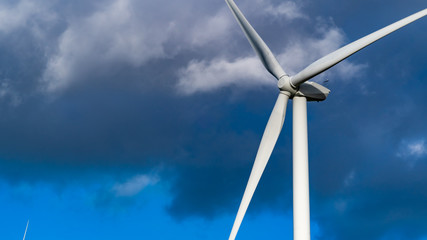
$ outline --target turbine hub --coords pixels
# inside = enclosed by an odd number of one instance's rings
[[[317,83],[309,81],[305,82],[301,84],[297,87],[293,85],[289,76],[285,75],[279,78],[278,85],[281,93],[286,94],[291,100],[295,96],[302,96],[306,97],[308,101],[321,101],[325,100],[330,92],[329,89]]]
[[[295,93],[299,90],[294,86],[293,86],[291,82],[291,78],[287,75],[284,75],[280,77],[277,84],[279,89],[282,91],[287,92],[288,92],[292,95],[291,96],[295,95]]]

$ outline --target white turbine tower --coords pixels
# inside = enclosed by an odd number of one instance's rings
[[[314,82],[307,82],[308,80],[332,67],[365,47],[404,26],[422,17],[427,15],[427,8],[421,11],[392,24],[345,46],[321,58],[293,76],[289,76],[281,67],[269,48],[246,19],[233,0],[225,0],[241,27],[250,43],[265,67],[278,81],[279,95],[268,122],[262,138],[248,182],[231,232],[228,240],[234,240],[255,190],[272,152],[278,138],[284,122],[288,99],[293,99],[293,234],[294,240],[310,240],[309,184],[308,157],[307,123],[307,116],[306,101],[324,101],[329,94],[330,90]]]

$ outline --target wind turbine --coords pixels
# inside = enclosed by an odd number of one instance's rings
[[[255,190],[272,152],[278,138],[284,122],[288,100],[293,99],[293,234],[294,240],[310,240],[309,184],[308,155],[307,116],[307,101],[324,101],[329,94],[330,90],[323,86],[314,82],[309,82],[308,80],[325,71],[362,49],[376,41],[418,19],[427,15],[427,9],[423,10],[394,23],[347,45],[323,57],[311,64],[300,72],[293,76],[289,76],[282,68],[268,47],[243,15],[233,0],[225,0],[249,41],[266,69],[277,79],[280,92],[264,132],[246,188],[230,235],[228,240],[234,240]]]
[[[26,228],[24,233],[23,240],[25,240],[26,234],[28,229],[29,221],[28,219],[27,223]]]

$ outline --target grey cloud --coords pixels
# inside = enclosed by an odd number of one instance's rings
[[[141,192],[142,190],[148,186],[156,184],[159,180],[158,177],[154,176],[140,174],[132,177],[125,182],[121,183],[116,183],[111,189],[115,192],[116,196],[125,196],[129,197],[134,196]]]
[[[185,94],[193,94],[199,92],[210,92],[215,91],[221,88],[233,86],[234,87],[244,88],[253,87],[260,85],[274,86],[274,80],[270,79],[256,56],[250,56],[252,57],[241,58],[231,61],[224,59],[215,59],[209,62],[201,61],[191,61],[185,69],[181,69],[179,76],[179,80],[177,87],[179,91]]]
[[[162,9],[146,9],[146,4],[128,0],[117,0],[107,4],[96,11],[86,18],[80,19],[72,19],[67,29],[60,37],[58,49],[57,53],[50,57],[43,77],[47,90],[52,91],[65,87],[74,79],[80,76],[73,76],[80,71],[93,71],[98,68],[103,68],[105,64],[113,61],[122,62],[126,62],[134,66],[140,66],[149,59],[166,56],[163,46],[168,39],[171,33],[172,19],[160,21],[154,21],[153,15],[145,15],[149,11],[158,11]],[[134,11],[134,9],[140,9],[143,11]],[[157,13],[161,16],[165,14]],[[151,24],[156,22],[156,26]]]
[[[21,98],[17,92],[12,87],[9,79],[2,79],[4,80],[0,80],[0,97],[1,101],[5,101],[8,104],[15,106],[19,105],[21,101]]]
[[[137,68],[144,66],[149,61],[171,59],[183,51],[187,51],[210,44],[218,40],[226,38],[230,23],[229,18],[224,17],[226,12],[224,6],[201,17],[199,21],[195,21],[197,13],[202,5],[196,1],[189,1],[185,3],[169,2],[152,4],[148,2],[144,2],[129,0],[113,0],[100,4],[93,12],[79,18],[68,17],[66,30],[58,37],[58,45],[56,50],[49,54],[46,68],[41,80],[44,89],[51,93],[65,88],[90,72],[104,70],[111,64],[125,64]]]
[[[114,176],[123,175],[118,183],[122,184],[135,175],[159,169],[159,178],[171,185],[171,200],[168,210],[177,220],[192,217],[213,218],[225,213],[232,214],[236,212],[260,138],[275,99],[274,81],[261,68],[257,69],[255,56],[231,15],[226,15],[225,3],[215,1],[143,2],[117,1],[66,2],[52,6],[48,11],[61,13],[62,18],[45,24],[49,26],[38,35],[23,25],[0,36],[1,87],[4,93],[0,100],[0,177],[11,183],[41,181],[67,184],[68,179],[78,178],[92,183],[96,172]],[[412,170],[396,153],[403,139],[423,139],[427,133],[425,122],[427,114],[425,106],[426,72],[423,64],[426,55],[424,21],[405,30],[349,59],[355,65],[340,65],[333,76],[344,79],[347,73],[354,78],[349,81],[331,81],[328,87],[333,90],[327,101],[317,104],[309,104],[310,158],[313,218],[324,233],[324,239],[379,239],[390,234],[390,229],[398,229],[406,239],[416,239],[427,234],[421,224],[425,222],[425,173],[427,169],[425,156],[421,156]],[[286,66],[298,68],[327,50],[337,47],[359,33],[377,29],[370,23],[379,16],[368,12],[358,23],[346,23],[347,15],[356,16],[342,5],[361,5],[354,2],[335,3],[342,7],[336,16],[330,13],[333,4],[327,1],[307,3],[301,11],[309,16],[333,16],[336,24],[326,21],[324,31],[313,31],[317,19],[297,18],[290,22],[269,17],[266,12],[257,15],[258,4],[251,10],[251,1],[238,1],[274,52],[290,53],[308,48],[316,53],[293,61],[283,55]],[[252,214],[270,208],[288,214],[291,208],[291,117],[286,117],[284,129],[249,210]],[[180,70],[192,65],[215,72],[206,88],[217,88],[208,94],[180,95],[177,88]],[[49,71],[52,80],[64,85],[59,94],[38,92],[40,81]],[[109,187],[94,195],[94,204],[109,206],[114,196]],[[254,86],[243,90],[233,85],[238,73],[246,78],[253,77]],[[200,37],[199,29],[212,25],[225,24],[216,32],[211,30]],[[18,105],[9,104],[12,92],[22,99]],[[384,14],[379,21],[389,23],[392,14]],[[241,70],[244,62],[254,67],[249,72]],[[215,41],[208,40],[211,35],[223,36]],[[124,204],[132,203],[132,197],[125,197]],[[122,10],[114,15],[113,4]],[[361,31],[357,26],[364,25],[371,29]],[[201,77],[193,73],[195,82]],[[229,45],[223,44],[224,39],[229,40]],[[196,87],[188,82],[188,89]],[[180,71],[190,76],[191,71]],[[275,0],[271,6],[280,6]],[[223,78],[215,80],[215,74]]]
[[[231,87],[252,88],[264,85],[273,86],[273,78],[269,77],[254,52],[249,56],[240,57],[230,60],[223,56],[216,57],[208,61],[204,60],[193,60],[184,68],[179,71],[179,78],[177,86],[180,92],[187,94],[191,94],[199,92],[209,92],[226,87]],[[314,38],[312,32],[301,32],[298,34],[294,34],[289,42],[283,46],[281,51],[276,55],[286,72],[290,74],[295,74],[311,63],[344,45],[345,36],[343,32],[331,23],[326,21],[321,21],[315,27],[314,32],[316,36]],[[357,64],[349,61],[345,61],[333,69],[317,78],[331,78],[345,80],[353,79],[357,76],[363,75],[367,66],[366,64]],[[285,7],[290,9],[289,11],[293,12],[297,5],[287,2],[280,8],[274,8],[281,12]],[[243,32],[239,31],[234,33],[243,36]],[[268,9],[273,9],[272,5],[268,5]],[[305,24],[310,23],[307,18]],[[246,43],[247,49],[251,46]],[[303,13],[296,12],[299,16]],[[247,51],[242,51],[245,55]]]
[[[48,23],[57,20],[57,15],[53,12],[49,10],[52,5],[52,1],[45,1],[44,0],[42,4],[38,4],[31,1],[25,0],[19,0],[12,3],[6,3],[4,2],[0,3],[0,32],[3,34],[8,34],[13,31],[17,30],[21,28],[28,28],[37,36],[40,32],[40,27],[42,27],[44,23]]]
[[[286,20],[290,20],[300,18],[307,18],[307,15],[301,11],[301,6],[296,2],[290,1],[286,1],[276,6],[269,5],[266,9],[266,14],[275,16],[279,18],[283,17]],[[267,5],[264,1],[263,5]]]

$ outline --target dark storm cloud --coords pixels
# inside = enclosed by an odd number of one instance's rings
[[[260,139],[277,93],[267,74],[258,71],[257,60],[224,3],[192,1],[150,3],[127,0],[72,3],[49,2],[33,11],[26,11],[27,1],[22,1],[9,8],[24,16],[6,27],[0,27],[0,153],[0,177],[10,182],[29,181],[65,182],[74,178],[89,181],[100,174],[109,174],[121,179],[154,169],[158,171],[160,181],[169,181],[172,198],[168,210],[177,220],[194,216],[211,218],[236,211],[246,183]],[[424,101],[427,85],[425,31],[426,20],[424,19],[360,52],[333,74],[329,75],[332,93],[326,102],[309,104],[310,157],[312,216],[324,233],[324,239],[378,239],[395,233],[406,239],[416,239],[426,233],[420,223],[425,223],[427,194],[424,186],[426,182],[427,158],[423,152],[427,131],[425,124],[427,113]],[[285,65],[295,71],[330,49],[368,33],[424,7],[421,1],[414,1],[409,4],[396,1],[386,2],[390,9],[378,15],[370,9],[384,9],[380,2],[354,1],[337,3],[326,1],[298,2],[292,7],[301,15],[294,17],[273,10],[283,1],[242,1],[238,3]],[[249,210],[249,215],[270,207],[288,213],[291,209],[291,130],[292,118],[290,105],[283,131]],[[109,205],[114,197],[109,188],[97,194],[95,205]],[[186,92],[178,88],[184,79],[194,80],[189,86],[195,88]],[[197,63],[204,63],[205,71],[189,71]],[[247,62],[253,64],[249,75],[244,75]],[[221,85],[208,85],[207,81],[218,81]],[[127,204],[133,200],[129,197],[121,199]],[[222,63],[224,67],[218,70],[216,63]],[[206,84],[196,89],[195,83]],[[376,7],[362,8],[362,4]]]
[[[427,157],[424,152],[424,141],[427,131],[424,121],[427,113],[423,102],[414,97],[397,97],[393,89],[405,89],[410,92],[427,87],[424,83],[417,82],[417,86],[397,81],[390,82],[390,78],[377,77],[374,81],[368,83],[367,88],[376,90],[368,94],[354,94],[346,96],[342,93],[332,97],[322,106],[312,107],[328,117],[311,121],[311,179],[313,192],[312,197],[313,215],[328,232],[323,239],[334,236],[338,239],[380,239],[386,234],[397,234],[406,239],[417,239],[425,234],[420,225],[427,209],[422,202],[426,202],[426,193],[424,185],[427,180],[425,176]],[[411,77],[425,79],[425,75]],[[355,86],[349,86],[348,91]],[[326,137],[329,141],[322,141]]]

